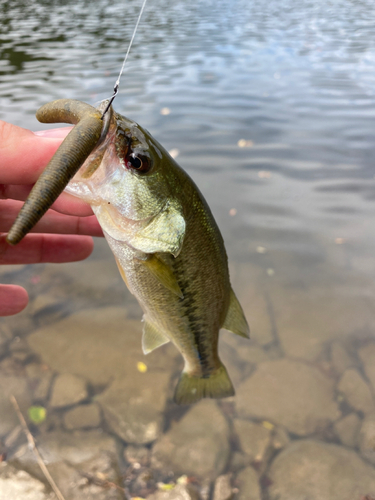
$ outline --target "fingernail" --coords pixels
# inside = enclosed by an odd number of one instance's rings
[[[73,127],[63,127],[65,128],[61,128],[51,129],[38,131],[32,132],[36,135],[40,137],[51,138],[65,138],[70,131]]]

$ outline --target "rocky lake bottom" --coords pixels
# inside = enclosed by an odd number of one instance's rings
[[[51,475],[66,499],[229,500],[373,500],[375,495],[375,342],[371,329],[375,322],[375,312],[366,296],[365,282],[361,283],[362,297],[346,296],[337,284],[333,295],[326,286],[306,289],[290,284],[265,280],[263,269],[252,264],[237,264],[230,269],[235,286],[252,328],[251,342],[224,331],[220,336],[220,354],[236,388],[236,396],[219,401],[204,400],[190,407],[178,407],[172,402],[173,391],[182,367],[182,358],[173,346],[166,345],[145,357],[141,350],[141,312],[138,305],[124,287],[112,261],[94,257],[82,263],[65,266],[52,265],[10,268],[2,271],[2,280],[29,284],[31,302],[26,311],[17,317],[3,319],[0,325],[0,457],[0,500],[47,500],[55,497],[30,448],[9,397],[15,397]]]
[[[375,42],[373,1],[210,1],[150,0],[136,36],[115,109],[147,128],[190,174],[206,198],[223,235],[229,258],[232,285],[246,313],[251,331],[250,342],[227,332],[220,333],[220,355],[236,388],[236,396],[219,401],[205,400],[190,407],[177,407],[171,399],[183,364],[180,354],[169,344],[144,357],[141,350],[142,312],[134,297],[127,291],[105,241],[96,241],[93,255],[84,262],[62,265],[0,266],[0,282],[25,286],[31,304],[18,316],[0,319],[0,500],[51,500],[56,498],[27,441],[10,396],[14,396],[46,466],[66,500],[375,500],[375,317],[374,214]],[[20,0],[0,3],[0,119],[35,131],[45,128],[34,119],[39,106],[59,98],[75,98],[94,105],[110,95],[138,16],[138,1],[105,0],[85,1],[44,2]]]

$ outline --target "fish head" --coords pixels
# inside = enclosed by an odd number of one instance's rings
[[[183,208],[179,200],[184,182],[184,173],[165,149],[144,129],[135,122],[113,111],[106,137],[89,157],[68,186],[67,191],[83,199],[91,204],[105,232],[118,241],[124,241],[147,253],[158,251],[167,251],[177,256],[181,248],[185,227]],[[134,234],[140,239],[147,234],[147,244],[135,242]],[[157,244],[163,242],[168,244]]]

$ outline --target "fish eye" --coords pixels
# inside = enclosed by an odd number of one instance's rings
[[[128,167],[136,169],[138,171],[144,172],[148,172],[150,170],[151,166],[151,162],[149,158],[145,155],[138,154],[134,153],[132,153],[128,155],[127,160],[127,165]]]

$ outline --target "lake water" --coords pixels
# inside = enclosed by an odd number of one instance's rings
[[[122,282],[106,241],[96,241],[94,253],[86,262],[60,265],[11,266],[0,270],[1,282],[25,285],[30,295],[30,306],[18,316],[1,320],[0,370],[4,392],[13,386],[25,414],[32,403],[47,408],[47,419],[39,425],[29,423],[56,472],[68,500],[74,497],[78,470],[86,470],[81,487],[92,498],[148,497],[159,483],[181,481],[180,489],[198,488],[202,497],[220,500],[217,477],[224,474],[239,499],[298,500],[302,498],[359,500],[375,498],[375,285],[375,140],[375,3],[368,1],[312,1],[206,0],[188,1],[149,0],[127,64],[114,109],[146,127],[177,159],[203,192],[222,231],[229,257],[232,284],[244,308],[252,333],[251,342],[223,333],[221,354],[238,392],[232,399],[179,409],[170,401],[182,361],[170,345],[144,358],[140,350],[142,311]],[[35,120],[35,112],[43,103],[60,98],[78,99],[94,105],[110,95],[139,12],[140,1],[38,1],[5,1],[0,4],[0,119],[37,131],[46,127]],[[13,433],[18,421],[5,401],[1,402],[4,422],[0,435],[10,462],[45,481],[22,454],[23,438]],[[58,397],[58,376],[72,391],[66,403],[55,404]],[[82,458],[83,450],[101,447],[109,452],[114,467],[93,452]],[[92,478],[104,472],[120,486],[116,489]],[[82,398],[73,399],[79,380],[85,387]],[[66,451],[68,439],[76,439],[76,460],[72,446]],[[160,488],[153,498],[183,498],[178,496],[163,497]],[[211,437],[215,422],[221,431]],[[61,479],[61,461],[67,469]]]

